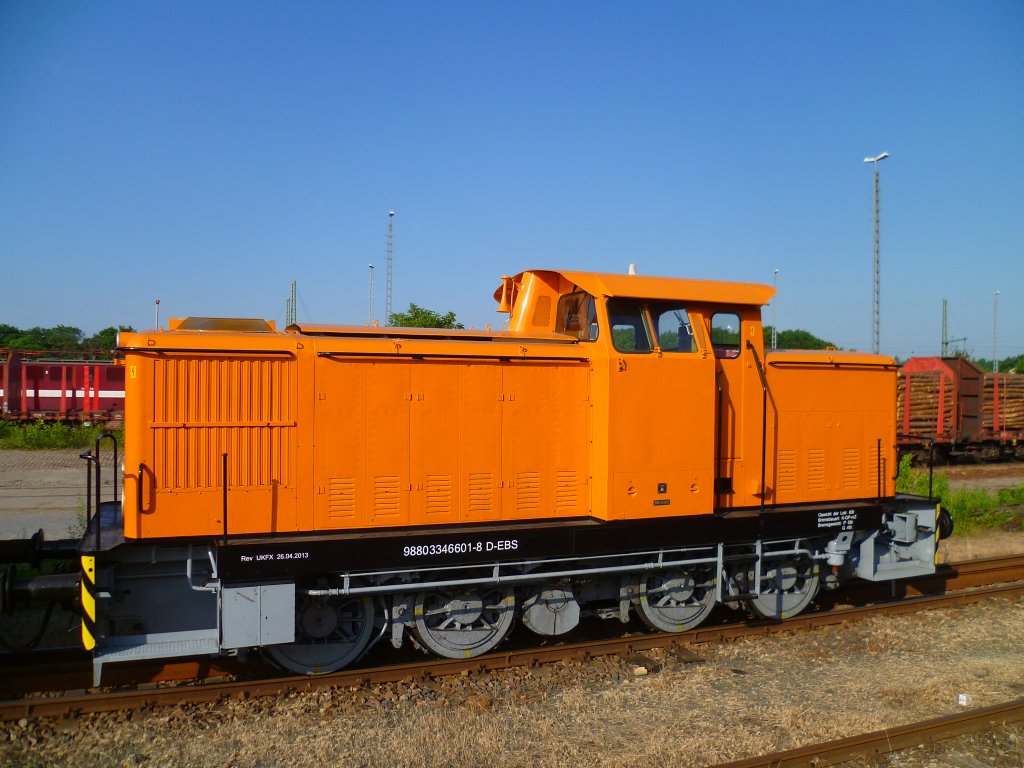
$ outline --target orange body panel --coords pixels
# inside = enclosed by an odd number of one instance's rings
[[[854,498],[888,497],[895,494],[895,366],[890,359],[878,356],[831,352],[778,352],[768,355],[769,388],[773,395],[773,413],[777,419],[778,449],[773,452],[777,503]]]
[[[766,286],[537,270],[506,278],[496,294],[512,311],[507,333],[300,325],[278,332],[260,322],[194,318],[171,322],[172,330],[121,334],[126,360],[125,536],[130,539],[223,535],[223,455],[228,454],[227,529],[230,535],[355,530],[581,517],[628,519],[702,514],[763,504],[870,498],[894,493],[895,391],[891,359],[854,353],[764,353],[759,308],[772,294]],[[615,297],[627,297],[637,309],[637,335],[651,334],[634,348],[620,350],[608,309]],[[725,352],[712,343],[714,315],[725,312],[739,319],[738,343]],[[658,307],[686,307],[672,343],[651,330]],[[763,401],[758,359],[769,383],[766,438],[762,444]]]

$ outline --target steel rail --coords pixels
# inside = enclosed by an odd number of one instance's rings
[[[325,675],[219,682],[202,682],[174,687],[149,687],[138,690],[84,692],[63,696],[32,698],[0,702],[0,722],[35,717],[67,718],[85,713],[114,711],[183,703],[205,703],[234,698],[244,698],[338,687],[349,687],[505,669],[563,660],[620,654],[632,654],[646,650],[719,642],[745,637],[764,636],[834,625],[878,615],[897,615],[935,608],[963,605],[995,597],[1013,598],[1024,594],[1024,581],[1014,583],[963,591],[954,594],[906,599],[878,605],[847,608],[801,615],[781,622],[757,621],[696,629],[681,633],[660,633],[574,643],[551,647],[501,651],[470,659],[436,659],[364,669],[349,669]]]
[[[1024,698],[1014,701],[869,733],[756,757],[718,764],[712,768],[821,768],[861,758],[878,756],[963,735],[992,729],[1001,725],[1024,721]]]

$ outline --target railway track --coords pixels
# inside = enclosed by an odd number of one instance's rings
[[[93,712],[104,712],[187,703],[197,703],[410,680],[419,680],[608,655],[627,655],[657,648],[670,648],[828,626],[884,614],[893,615],[966,604],[993,597],[1013,597],[1024,594],[1024,555],[965,562],[943,567],[935,576],[901,584],[895,596],[890,588],[881,597],[876,590],[845,591],[835,599],[853,602],[869,599],[900,598],[887,602],[826,608],[781,622],[753,621],[706,626],[683,633],[655,633],[569,643],[548,647],[505,650],[466,660],[422,659],[412,662],[347,670],[320,676],[235,679],[245,669],[231,659],[183,661],[158,667],[121,667],[113,684],[135,686],[126,690],[109,689],[85,690],[90,673],[87,658],[65,660],[66,668],[49,663],[44,674],[37,676],[9,666],[0,677],[0,691],[5,696],[23,695],[0,702],[0,722],[37,717],[65,718]],[[23,696],[30,691],[48,691],[54,694]],[[172,684],[183,681],[193,681],[188,685]]]
[[[795,749],[716,765],[715,768],[817,768],[844,763],[855,759],[882,755],[955,737],[987,730],[1004,725],[1024,721],[1024,698],[1010,702],[911,724]]]

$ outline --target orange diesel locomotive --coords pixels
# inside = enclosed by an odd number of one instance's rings
[[[762,617],[781,619],[805,609],[819,589],[851,577],[885,580],[933,573],[939,529],[948,527],[934,501],[895,492],[895,363],[888,357],[851,352],[764,351],[760,311],[773,289],[760,285],[536,269],[503,279],[494,296],[509,317],[507,332],[294,325],[278,332],[269,321],[208,318],[171,320],[168,330],[120,334],[126,374],[124,500],[98,503],[79,548],[84,645],[94,651],[97,680],[103,664],[131,659],[242,652],[260,647],[282,667],[301,673],[331,672],[355,660],[380,638],[399,646],[407,639],[443,657],[471,657],[497,646],[518,619],[543,636],[569,632],[585,614],[628,620],[633,612],[651,627],[676,632],[697,626],[718,603],[745,608]]]

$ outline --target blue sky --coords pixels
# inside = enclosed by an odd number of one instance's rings
[[[828,3],[542,2],[495,3],[39,2],[4,0],[0,13],[0,321],[19,326],[74,324],[88,333],[118,323],[151,328],[156,297],[163,315],[254,315],[282,321],[290,280],[297,280],[301,320],[359,323],[367,321],[368,263],[376,264],[376,315],[383,317],[386,213],[395,209],[394,309],[416,302],[478,327],[502,321],[490,296],[500,276],[536,266],[622,272],[634,261],[642,273],[770,283],[779,269],[778,325],[807,329],[846,348],[871,348],[872,174],[862,158],[888,151],[882,170],[881,351],[903,357],[939,352],[942,298],[948,298],[950,331],[979,356],[992,357],[994,291],[999,290],[999,356],[1024,353],[1024,8],[1021,2]]]

